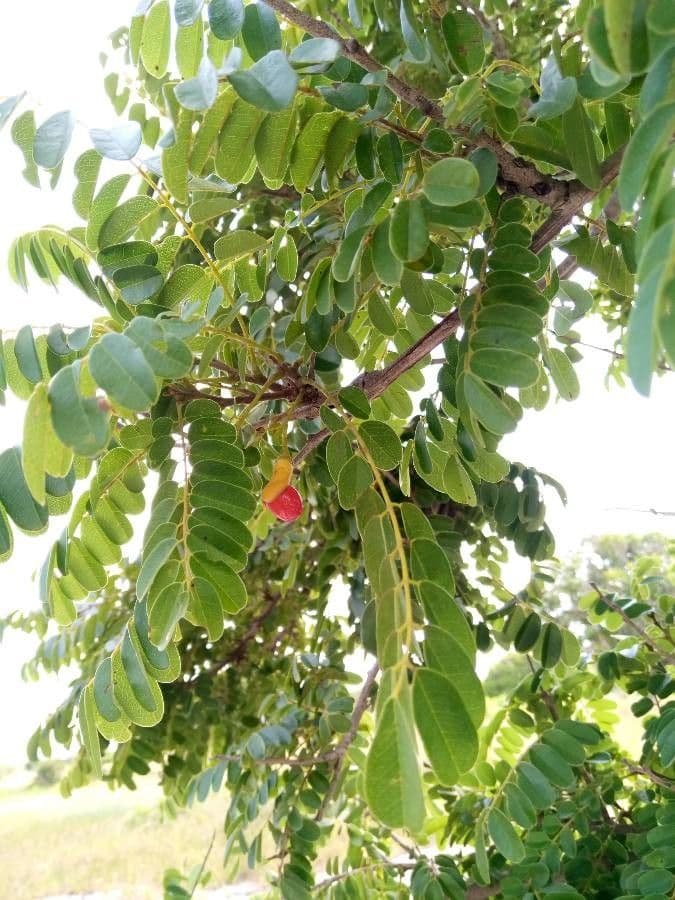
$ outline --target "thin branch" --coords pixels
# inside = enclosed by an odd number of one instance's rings
[[[230,651],[222,662],[216,663],[216,673],[220,672],[228,665],[234,662],[240,661],[245,655],[248,644],[256,637],[260,630],[260,626],[265,622],[280,603],[282,599],[282,594],[268,595],[266,604],[262,610],[255,618],[251,620],[247,629],[239,640]]]
[[[349,728],[340,741],[334,748],[318,755],[298,757],[268,757],[250,760],[257,765],[282,765],[296,767],[311,767],[327,762],[335,764],[334,780],[336,779],[342,764],[343,759],[357,734],[361,719],[369,703],[371,691],[379,670],[379,663],[376,663],[368,673],[354,707]],[[242,762],[242,754],[218,754],[214,758],[225,761]],[[332,784],[324,799],[324,805],[332,793]],[[260,621],[269,612],[260,615]]]
[[[625,359],[625,354],[619,351],[609,348],[601,347],[593,344],[578,340],[574,340],[574,346],[579,346],[608,354],[617,359]],[[657,368],[662,371],[669,372],[675,371],[670,366],[664,363],[658,363]]]
[[[603,593],[595,583],[591,582],[591,586],[598,594],[601,600],[611,609],[620,615],[624,622],[633,633],[640,637],[649,648],[663,659],[668,664],[675,666],[675,655],[659,648],[640,625],[635,620],[630,618],[622,607],[614,602],[607,594]]]
[[[352,868],[322,881],[314,888],[314,892],[319,893],[327,889],[333,885],[350,877],[355,874],[385,868],[393,868],[403,872],[414,868],[418,865],[418,861],[398,862],[386,859],[379,861]]]
[[[321,820],[328,805],[332,800],[336,791],[345,756],[358,731],[359,725],[370,700],[371,691],[380,668],[377,661],[369,671],[363,684],[352,713],[350,728],[344,735],[336,749],[338,755],[334,765],[334,769],[328,790],[324,796],[315,817],[315,821]]]
[[[657,516],[671,517],[675,517],[675,511],[659,510],[654,508],[642,509],[644,508],[630,507],[616,506],[614,507],[604,508],[604,511],[621,511],[645,514],[649,514]],[[656,624],[663,630],[663,627],[657,622]]]
[[[675,781],[665,776],[659,775],[649,768],[634,764],[625,758],[620,760],[627,768],[631,774],[640,775],[647,778],[653,783],[670,791],[675,792]]]
[[[241,382],[247,383],[264,384],[266,379],[261,375],[246,373],[243,375],[235,368],[217,359],[212,359],[209,363],[210,367],[227,374]]]

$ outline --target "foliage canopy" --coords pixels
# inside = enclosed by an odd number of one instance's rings
[[[675,740],[673,604],[654,572],[639,571],[626,598],[597,587],[579,606],[608,632],[609,651],[581,654],[578,639],[541,601],[554,551],[543,495],[564,490],[551,476],[501,456],[498,445],[524,412],[579,395],[577,321],[598,314],[618,336],[611,372],[647,395],[653,374],[675,363],[675,13],[669,0],[542,0],[535,4],[401,0],[254,0],[144,0],[114,36],[104,84],[121,124],[90,130],[91,147],[74,160],[76,226],[51,226],[17,237],[8,255],[11,274],[27,291],[34,279],[79,289],[99,308],[91,326],[37,334],[28,326],[1,341],[0,388],[27,400],[23,446],[0,453],[0,557],[12,554],[12,530],[43,533],[51,517],[68,516],[37,577],[41,610],[6,620],[44,637],[29,672],[78,667],[70,696],[30,741],[33,757],[79,734],[82,749],[62,784],[65,793],[96,777],[124,787],[157,763],[170,810],[228,788],[227,863],[257,865],[274,843],[276,863],[267,866],[275,894],[298,900],[317,890],[339,897],[667,897],[675,884]],[[0,103],[0,125],[10,121],[29,184],[58,183],[76,124],[67,110],[40,121],[15,96]],[[532,671],[488,718],[474,660],[495,642],[527,655]],[[627,760],[609,732],[616,719],[613,687],[627,695],[644,727],[641,759]],[[531,559],[535,578],[517,598],[504,590],[499,567],[511,551]],[[313,864],[319,847],[337,833],[346,847],[323,880]],[[140,522],[144,532],[138,561],[122,557]],[[590,291],[569,278],[578,265],[595,277]],[[366,678],[354,671],[364,651],[371,657]],[[335,583],[346,585],[340,605],[330,598]]]

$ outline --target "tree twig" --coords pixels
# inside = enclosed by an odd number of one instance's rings
[[[661,776],[650,768],[634,764],[625,758],[620,760],[627,768],[631,774],[640,775],[648,779],[657,785],[675,793],[675,781],[665,776]]]
[[[630,618],[622,607],[614,602],[607,594],[603,593],[595,583],[591,582],[591,586],[598,594],[602,602],[606,604],[609,608],[618,613],[632,632],[640,637],[649,648],[663,659],[667,663],[675,666],[675,655],[659,648],[640,625],[635,620]]]
[[[331,794],[331,789],[340,771],[343,759],[357,734],[361,719],[369,703],[371,691],[379,670],[379,663],[376,663],[369,671],[365,679],[353,710],[349,728],[340,741],[335,747],[323,753],[311,756],[293,757],[276,756],[250,760],[256,765],[281,765],[295,767],[311,767],[325,763],[335,763],[334,779],[324,799],[324,805]],[[242,754],[219,754],[214,757],[222,761],[242,762]],[[259,616],[260,621],[269,611]]]

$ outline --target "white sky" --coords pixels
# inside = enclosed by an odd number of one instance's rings
[[[675,510],[675,482],[668,476],[672,463],[675,433],[671,418],[675,404],[675,380],[671,375],[658,381],[648,402],[629,388],[605,390],[604,379],[609,356],[589,349],[578,369],[583,393],[575,403],[551,403],[544,412],[527,414],[516,433],[504,440],[501,450],[507,457],[530,464],[560,480],[568,490],[570,504],[564,509],[551,490],[548,520],[556,535],[559,555],[573,551],[585,536],[609,532],[643,532],[657,529],[675,537],[675,518],[618,511],[614,507]],[[104,93],[98,54],[106,45],[106,35],[134,10],[134,0],[68,0],[58,4],[50,0],[35,0],[31,3],[3,3],[0,37],[0,97],[28,90],[30,106],[38,111],[38,120],[66,107],[72,109],[83,126],[107,126],[115,116]],[[65,284],[58,294],[33,282],[27,295],[9,280],[6,267],[7,249],[15,235],[48,223],[77,224],[70,202],[72,155],[68,159],[61,190],[37,192],[21,178],[21,158],[6,128],[0,136],[0,195],[4,207],[0,220],[0,328],[9,333],[26,324],[46,326],[58,321],[71,325],[85,323],[97,309]],[[53,678],[26,685],[19,676],[20,664],[30,653],[31,639],[10,632],[0,646],[0,721],[4,722],[0,742],[0,763],[22,761],[25,742],[39,720],[49,712],[63,692],[63,685]],[[17,534],[14,556],[0,568],[0,614],[15,608],[29,610],[38,604],[32,574],[66,519],[55,519],[50,534],[30,539]],[[0,413],[0,450],[20,440],[24,406],[12,398]],[[603,347],[611,343],[596,322],[584,328],[584,338]],[[513,566],[511,588],[518,589],[526,577],[526,566]],[[80,127],[77,141],[85,146],[85,131]]]

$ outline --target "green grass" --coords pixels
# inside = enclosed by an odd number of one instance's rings
[[[223,821],[227,800],[225,793],[180,814],[177,819],[162,821],[157,810],[160,792],[149,777],[136,792],[120,791],[113,793],[100,783],[77,791],[69,800],[62,799],[57,788],[7,791],[0,795],[0,895],[15,900],[33,900],[55,894],[120,890],[123,896],[141,900],[160,897],[163,871],[174,866],[184,872],[201,863],[214,831],[216,836],[208,865],[215,875],[208,887],[223,885],[222,853],[224,845]]]

